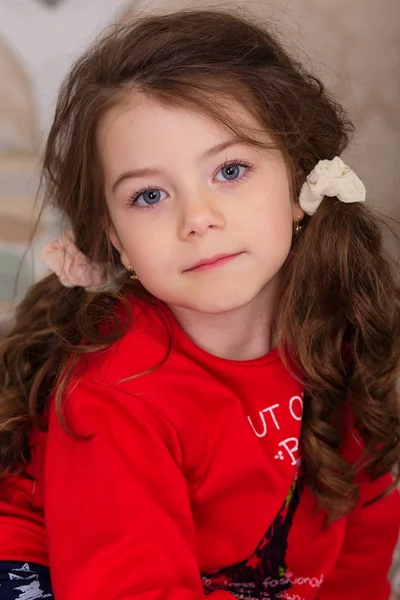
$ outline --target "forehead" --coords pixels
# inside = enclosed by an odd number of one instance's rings
[[[124,101],[110,109],[99,123],[96,136],[99,153],[103,159],[112,151],[122,152],[135,149],[143,153],[155,151],[155,144],[159,148],[184,145],[189,151],[191,147],[195,150],[235,137],[248,136],[262,144],[271,140],[265,129],[253,115],[241,105],[232,101],[225,101],[223,108],[224,115],[234,130],[229,130],[225,125],[214,118],[206,115],[197,110],[171,104],[167,105],[137,92],[132,92],[124,98]]]

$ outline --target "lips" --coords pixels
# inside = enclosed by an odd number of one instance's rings
[[[221,254],[213,256],[214,257],[204,259],[195,264],[184,271],[185,272],[190,272],[197,271],[206,270],[219,267],[234,259],[242,254],[242,252],[237,253],[229,254]]]

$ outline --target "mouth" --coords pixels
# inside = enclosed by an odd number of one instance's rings
[[[213,257],[204,259],[200,261],[184,271],[185,272],[196,272],[201,271],[208,270],[220,267],[240,256],[243,252],[232,254],[224,254],[216,255]]]

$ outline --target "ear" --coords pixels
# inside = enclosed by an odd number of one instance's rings
[[[292,209],[293,221],[295,222],[299,222],[304,218],[305,214],[304,210],[300,207],[299,202],[298,204],[297,202],[292,204]]]
[[[109,235],[111,243],[120,255],[123,266],[128,270],[130,269],[130,262],[128,257],[126,254],[120,239],[112,223],[110,226]]]

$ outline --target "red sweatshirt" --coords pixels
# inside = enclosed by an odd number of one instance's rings
[[[173,347],[163,364],[169,342],[166,328],[154,309],[139,310],[131,330],[108,350],[88,356],[85,368],[71,387],[66,403],[66,418],[76,432],[88,438],[72,437],[62,429],[52,407],[48,434],[33,434],[34,449],[30,472],[34,480],[15,478],[2,483],[0,506],[0,559],[30,561],[50,565],[56,600],[199,600],[211,592],[213,600],[229,599],[228,592],[244,598],[303,600],[387,600],[389,593],[387,574],[399,527],[399,501],[397,492],[363,509],[361,504],[347,516],[324,528],[325,513],[316,511],[316,501],[303,479],[299,449],[303,392],[284,366],[275,350],[261,359],[239,362],[217,358],[196,347],[173,320]],[[360,488],[363,502],[389,487],[390,476],[373,483],[364,481]],[[355,437],[350,434],[347,452],[355,457],[360,451]]]

